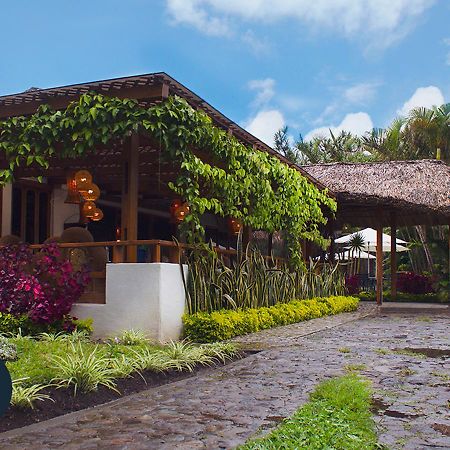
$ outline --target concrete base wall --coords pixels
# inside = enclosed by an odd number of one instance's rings
[[[86,318],[90,317],[94,319],[94,338],[107,338],[118,334],[124,330],[130,329],[141,330],[147,334],[149,338],[161,342],[180,339],[182,332],[182,316],[185,310],[185,295],[180,268],[179,264],[157,263],[140,264],[128,263],[122,264],[107,264],[106,271],[106,304],[75,304],[72,309],[71,314],[79,318]],[[185,273],[187,275],[187,266],[183,266]]]

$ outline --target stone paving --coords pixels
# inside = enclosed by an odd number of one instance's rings
[[[450,449],[449,384],[450,365],[448,361],[449,339],[449,316],[390,316],[369,314],[371,308],[365,304],[360,311],[266,331],[238,339],[247,347],[258,345],[262,351],[235,363],[180,381],[123,398],[111,403],[1,434],[0,449],[134,449],[211,449],[234,448],[251,436],[269,429],[304,403],[313,387],[324,378],[343,374],[347,371],[358,370],[372,381],[380,411],[376,416],[381,442],[393,449]],[[432,358],[412,351],[424,348],[436,349]]]

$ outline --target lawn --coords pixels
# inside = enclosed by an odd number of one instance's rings
[[[382,448],[378,446],[374,423],[371,413],[371,390],[367,382],[353,374],[331,379],[319,384],[310,397],[310,401],[298,410],[293,416],[286,420],[266,437],[251,440],[239,450],[258,450],[301,449],[315,450],[324,449],[334,449],[357,450]]]

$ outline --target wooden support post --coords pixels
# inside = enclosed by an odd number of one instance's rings
[[[330,238],[329,257],[329,262],[334,265],[335,259],[335,247],[334,228],[334,221],[330,220],[329,223],[329,234]]]
[[[448,288],[448,298],[450,301],[450,225],[449,223],[448,230],[448,268],[449,284],[447,290]]]
[[[395,213],[391,213],[391,255],[390,253],[391,260],[391,301],[395,301],[397,296],[397,253],[396,249],[397,245],[397,230],[396,217]]]
[[[250,244],[253,232],[251,227],[244,225],[243,230],[242,243],[243,249],[244,255],[246,251],[249,244]]]
[[[376,297],[377,305],[381,306],[383,299],[383,239],[382,237],[383,231],[382,225],[377,225],[377,233],[376,256]]]
[[[269,233],[268,236],[268,256],[272,256],[273,246],[273,233]]]
[[[122,194],[122,213],[121,236],[122,240],[137,240],[138,220],[138,197],[139,187],[138,183],[139,179],[139,135],[133,134],[130,139],[128,144],[124,150],[124,170]],[[126,252],[127,256],[125,261],[129,262],[137,262],[137,246],[128,246]]]
[[[154,263],[158,263],[161,262],[161,248],[160,244],[156,244],[154,247],[153,252],[152,262]]]

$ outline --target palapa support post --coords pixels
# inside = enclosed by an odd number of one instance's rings
[[[329,225],[328,223],[329,229],[330,244],[329,249],[329,262],[333,263],[334,265],[335,257],[335,247],[334,228],[334,222],[333,220],[329,220]]]
[[[137,240],[138,218],[138,194],[139,188],[138,184],[139,178],[139,135],[134,133],[131,136],[123,152],[124,159],[123,170],[122,203],[122,215],[121,240]],[[133,245],[126,248],[126,262],[137,262],[137,247]]]
[[[376,256],[376,297],[377,305],[380,306],[382,305],[383,297],[383,229],[382,225],[377,225],[377,233]]]
[[[268,256],[272,257],[273,245],[273,233],[269,233],[268,236]]]
[[[391,266],[391,300],[395,301],[397,297],[397,248],[396,250],[397,244],[397,231],[396,214],[391,212],[391,252],[390,256]]]
[[[244,225],[243,230],[242,242],[243,250],[242,248],[244,255],[251,241],[253,232],[251,227],[249,226]]]
[[[448,293],[448,298],[450,301],[450,223],[448,226],[448,274],[449,278]]]

